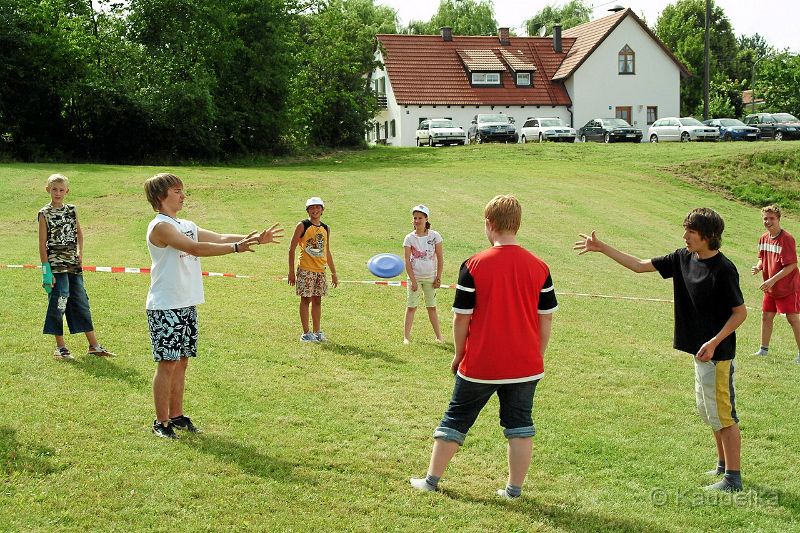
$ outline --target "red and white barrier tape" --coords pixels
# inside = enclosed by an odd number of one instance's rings
[[[634,301],[643,301],[669,303],[674,303],[671,299],[650,298],[625,296],[556,291],[558,296],[571,296]],[[96,272],[117,273],[150,274],[150,268],[142,267],[120,267],[98,266],[83,266],[83,271]],[[407,287],[408,280],[341,280],[340,283],[401,287]],[[201,275],[209,277],[222,277],[244,279],[251,279],[253,276],[228,273],[208,272],[203,271]],[[41,265],[24,265],[0,265],[0,268],[19,269],[40,269]],[[456,284],[440,285],[441,289],[456,289]],[[274,278],[279,281],[287,281],[288,277]]]
[[[123,273],[146,274],[150,274],[150,268],[144,267],[120,267],[98,266],[82,266],[83,271],[114,273]],[[203,271],[202,276],[215,277],[245,278],[251,278],[251,276],[227,273],[209,272]],[[40,269],[41,265],[25,265],[0,265],[1,268],[18,269]]]

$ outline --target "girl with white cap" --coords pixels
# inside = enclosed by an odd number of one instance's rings
[[[405,315],[404,336],[403,344],[409,344],[415,312],[419,302],[420,293],[424,294],[425,303],[437,342],[443,342],[437,313],[435,289],[440,288],[443,265],[443,258],[442,237],[437,231],[430,229],[430,224],[428,220],[430,213],[429,208],[421,204],[414,206],[411,210],[414,230],[406,236],[403,243],[404,251],[405,266],[408,278],[407,291],[407,306]]]

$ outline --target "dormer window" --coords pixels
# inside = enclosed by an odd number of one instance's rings
[[[472,72],[471,75],[473,85],[491,85],[496,86],[500,85],[500,73],[496,72]]]
[[[618,55],[618,73],[621,75],[630,75],[635,74],[635,52],[626,44],[620,51]]]
[[[516,75],[516,86],[529,86],[532,84],[531,79],[532,78],[531,73],[527,72],[517,72]]]

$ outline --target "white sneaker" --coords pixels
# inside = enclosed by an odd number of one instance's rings
[[[65,347],[56,347],[53,354],[55,359],[65,361],[73,361],[74,357],[71,354],[68,348],[64,346]]]
[[[410,483],[412,487],[420,491],[427,492],[434,492],[438,489],[427,483],[426,478],[411,478]]]
[[[768,356],[768,351],[764,350],[760,348],[758,351],[752,354],[754,356]]]
[[[328,340],[324,333],[322,331],[318,331],[313,334],[315,337],[317,342],[324,342]]]
[[[301,342],[318,342],[318,340],[315,334],[311,332],[301,334],[300,338]]]
[[[800,364],[800,354],[798,354],[798,355],[794,361],[794,363],[799,364]]]
[[[502,498],[513,501],[513,500],[517,500],[521,497],[519,496],[511,496],[504,487],[503,489],[497,489],[496,494]]]

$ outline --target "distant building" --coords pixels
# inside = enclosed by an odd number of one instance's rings
[[[456,36],[446,27],[438,36],[377,34],[376,59],[384,65],[372,72],[371,81],[381,107],[368,137],[370,141],[402,146],[415,146],[416,126],[425,118],[449,118],[467,130],[475,114],[501,112],[513,117],[518,127],[529,117],[557,117],[577,128],[594,118],[619,116],[644,132],[659,117],[680,115],[680,78],[690,74],[687,69],[632,10],[626,9],[564,31],[556,26],[551,37],[512,37],[507,28],[500,28],[497,36]]]

